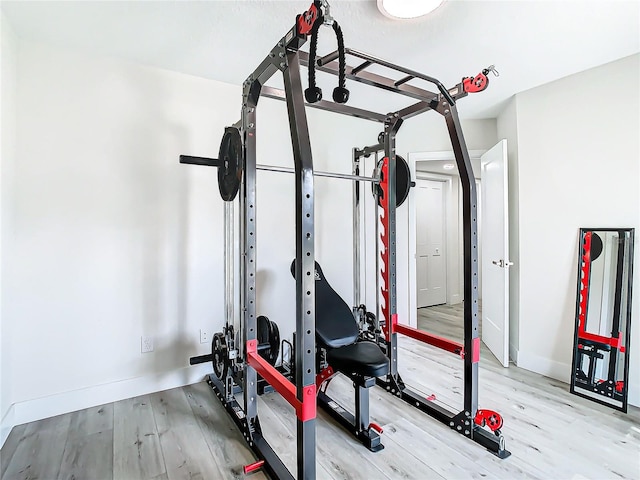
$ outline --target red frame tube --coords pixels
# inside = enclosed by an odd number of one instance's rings
[[[314,384],[303,387],[303,401],[298,400],[296,392],[296,386],[292,383],[270,364],[257,353],[257,339],[247,341],[247,363],[253,368],[277,391],[278,391],[287,402],[295,408],[297,417],[304,422],[316,418],[316,385]]]
[[[578,338],[603,344],[608,345],[619,350],[624,353],[626,348],[622,345],[622,336],[621,332],[618,338],[608,337],[590,333],[586,331],[586,324],[589,293],[589,288],[591,268],[591,252],[592,232],[586,232],[584,238],[581,255],[582,262],[581,269],[580,301],[579,305],[578,322]]]
[[[464,346],[457,342],[410,327],[405,325],[394,323],[393,325],[394,333],[399,333],[436,347],[462,356],[464,350]]]
[[[591,240],[592,232],[586,232],[584,239],[584,243],[581,248],[583,249],[581,259],[582,257],[581,274],[580,297],[578,320],[578,327],[579,335],[585,333],[586,333],[586,321],[588,301],[588,291],[590,278],[591,260]]]
[[[604,344],[619,349],[623,353],[625,352],[625,348],[622,344],[622,334],[621,332],[618,338],[611,337],[607,337],[582,331],[578,333],[578,338],[581,339],[595,342]]]
[[[382,191],[383,199],[380,215],[380,219],[375,219],[382,222],[383,231],[380,236],[380,240],[382,245],[381,258],[381,273],[384,284],[380,286],[380,294],[384,301],[381,307],[381,311],[383,319],[382,328],[386,340],[390,340],[390,332],[393,333],[392,328],[394,327],[389,328],[389,324],[393,324],[395,321],[392,314],[390,319],[389,290],[390,281],[389,274],[389,222],[387,208],[389,191],[388,174],[389,158],[384,156],[380,174],[381,180],[379,185]]]

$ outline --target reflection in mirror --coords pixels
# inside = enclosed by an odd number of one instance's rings
[[[416,184],[412,191],[415,207],[415,250],[417,326],[421,331],[460,343],[464,343],[464,291],[463,268],[464,257],[462,237],[462,187],[452,151],[449,159],[421,161],[416,162]],[[478,226],[479,232],[481,227],[480,209],[481,174],[480,156],[478,152],[471,159],[478,195]],[[481,285],[481,258],[478,258],[478,287]],[[479,289],[478,294],[478,304],[480,305],[482,293]],[[479,329],[482,312],[478,312]]]
[[[571,392],[627,413],[627,406],[632,278],[633,246],[634,229],[581,229],[578,270],[578,285],[573,360],[573,374],[571,380]]]

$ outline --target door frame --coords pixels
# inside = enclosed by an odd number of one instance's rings
[[[458,255],[459,245],[456,245],[455,252],[450,252],[449,243],[450,238],[449,225],[449,219],[452,207],[451,203],[453,186],[453,176],[427,172],[416,172],[415,180],[429,180],[433,182],[439,182],[444,185],[444,189],[443,193],[444,197],[444,241],[443,239],[445,254],[444,260],[445,276],[445,288],[446,294],[445,303],[449,304],[456,302],[454,297],[458,296],[451,287],[450,282],[449,268],[451,267],[451,255]],[[416,250],[412,252],[409,250],[409,260],[413,259],[413,268],[409,268],[409,276],[414,275],[416,286],[414,293],[416,308],[418,308],[418,296],[417,292],[418,284],[418,277],[416,257],[418,253],[415,239],[417,234],[416,229],[417,208],[414,200],[409,208],[410,221],[409,228],[409,234],[414,239],[413,244]]]
[[[451,194],[453,181],[451,176],[435,174],[428,172],[416,172],[415,181],[428,181],[442,183],[443,207],[443,236],[444,264],[445,272],[444,276],[445,302],[447,304],[451,303],[451,292],[449,276],[450,258],[449,246],[450,234],[448,225],[451,208]],[[417,209],[415,200],[413,203],[414,212],[410,217],[413,221],[413,225],[409,227],[410,234],[415,239],[417,234],[416,232],[417,214],[415,211]],[[417,245],[414,257],[414,268],[416,283],[416,310],[417,308],[417,260]],[[412,258],[410,253],[409,258]]]
[[[416,208],[414,196],[410,194],[407,201],[408,205],[408,298],[409,312],[408,325],[417,328],[417,300],[416,245]],[[453,151],[437,151],[435,152],[412,152],[407,154],[407,161],[411,174],[411,178],[417,178],[416,162],[421,161],[451,161],[455,163],[455,156]],[[452,187],[453,177],[448,175],[442,175],[425,172],[420,175],[421,178],[432,179],[447,182],[447,190],[450,194]],[[479,162],[481,157],[487,150],[470,150],[469,153],[470,160]],[[451,303],[451,296],[455,294],[447,284],[447,304]],[[449,215],[450,202],[448,194],[445,203],[445,215]],[[451,252],[447,252],[446,265],[448,275],[448,272]],[[447,246],[449,239],[449,228],[447,228]]]

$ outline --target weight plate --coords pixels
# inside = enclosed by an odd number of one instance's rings
[[[233,127],[226,127],[220,146],[218,158],[224,162],[223,166],[218,167],[218,184],[220,193],[223,200],[228,201],[233,201],[238,192],[242,175],[243,163],[243,149],[241,137],[239,130]]]
[[[404,203],[408,196],[411,185],[410,170],[407,162],[400,155],[396,155],[396,208],[400,206]],[[372,192],[374,197],[378,198],[378,203],[382,208],[383,193],[379,184],[373,182],[372,187]],[[382,167],[384,159],[381,159],[376,167],[373,175],[380,171]]]
[[[275,366],[278,358],[280,346],[280,339],[279,330],[277,325],[274,321],[269,321],[269,341],[270,345],[269,356],[268,362],[269,361],[271,365]]]
[[[224,336],[220,333],[216,333],[213,338],[212,345],[212,362],[215,375],[221,380],[225,378],[228,370],[227,349]]]
[[[265,316],[259,316],[257,319],[257,337],[259,348],[259,354],[272,365],[275,366],[279,354],[280,342],[279,330],[276,323],[270,320]]]
[[[602,239],[595,231],[592,235],[591,244],[591,248],[590,257],[591,261],[596,260],[601,254],[603,250],[603,243]]]

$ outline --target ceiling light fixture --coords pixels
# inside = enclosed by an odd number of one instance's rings
[[[444,0],[377,0],[377,4],[378,8],[382,14],[390,18],[399,19],[406,19],[415,18],[429,14],[441,5]]]
[[[444,164],[443,167],[445,170],[451,170],[455,168],[454,164],[447,163],[449,164]]]

